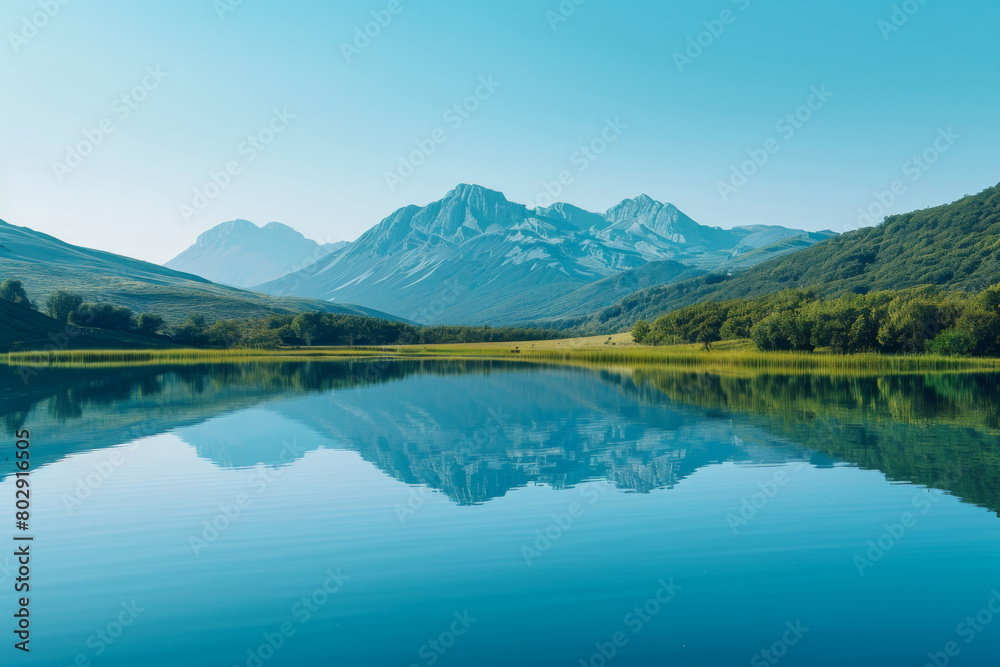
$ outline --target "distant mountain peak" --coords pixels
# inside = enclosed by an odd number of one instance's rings
[[[300,242],[313,243],[298,231],[280,222],[270,222],[261,227],[242,218],[222,223],[206,231],[198,237],[197,242],[198,246],[235,245],[245,243],[269,243],[277,241]]]
[[[445,196],[442,202],[461,202],[473,209],[493,214],[498,208],[505,208],[513,205],[503,193],[477,185],[459,184]]]
[[[219,224],[198,237],[196,244],[167,263],[166,267],[201,276],[216,282],[243,288],[251,287],[301,269],[343,246],[334,244],[321,246],[291,227],[278,222],[271,222],[261,227],[247,220],[239,219]]]
[[[634,198],[624,200],[607,211],[606,215],[611,222],[618,222],[625,218],[633,218],[640,215],[654,213],[662,210],[671,211],[679,210],[672,204],[665,204],[657,200],[646,194],[642,194]]]
[[[243,219],[237,219],[221,223],[201,234],[200,237],[205,237],[207,238],[225,234],[252,232],[260,229],[253,223]]]
[[[461,197],[480,196],[487,194],[500,197],[506,199],[506,198],[501,192],[490,189],[480,185],[474,184],[460,183],[448,193],[452,195]]]
[[[279,232],[283,233],[292,232],[296,234],[300,234],[298,231],[289,226],[279,222],[269,222],[260,228],[266,231],[272,231]]]

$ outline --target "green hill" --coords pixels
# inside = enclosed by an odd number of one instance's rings
[[[41,306],[50,293],[61,290],[79,293],[90,303],[109,303],[130,308],[137,313],[152,312],[163,316],[169,325],[179,324],[193,314],[203,314],[209,322],[219,319],[250,318],[272,314],[294,314],[311,311],[367,316],[396,320],[400,318],[363,307],[300,297],[276,297],[216,284],[197,276],[172,270],[158,265],[106,252],[74,246],[47,235],[0,221],[0,280],[10,278],[22,281],[31,299]]]
[[[762,296],[791,288],[811,288],[820,296],[831,297],[850,292],[862,294],[874,291],[929,285],[937,285],[971,292],[980,291],[1000,281],[1000,185],[950,204],[887,218],[881,225],[841,235],[795,253],[766,262],[735,276],[710,275],[674,284],[651,287],[626,296],[614,304],[585,316],[560,320],[558,327],[579,329],[584,333],[605,333],[627,330],[639,319],[653,320],[666,313],[695,303]]]
[[[146,336],[136,332],[125,333],[98,329],[66,327],[67,325],[35,311],[0,300],[0,354],[13,350],[38,350],[51,346],[55,349],[142,349],[176,347],[170,340],[159,336]]]

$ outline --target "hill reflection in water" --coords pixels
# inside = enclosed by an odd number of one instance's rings
[[[104,369],[44,370],[26,386],[9,368],[0,372],[0,428],[6,435],[26,426],[35,433],[35,466],[79,453],[171,431],[195,448],[199,455],[224,467],[281,466],[321,447],[351,450],[401,482],[437,489],[459,504],[480,504],[536,482],[563,489],[589,480],[606,479],[620,488],[642,493],[673,486],[702,467],[732,461],[761,465],[804,460],[823,467],[841,462],[882,471],[890,479],[939,488],[996,512],[1000,506],[1000,405],[994,375],[920,375],[861,378],[773,375],[730,377],[661,369],[601,369],[483,361],[340,361]],[[10,454],[11,437],[5,437],[0,459]]]

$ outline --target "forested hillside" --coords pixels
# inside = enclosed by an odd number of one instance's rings
[[[719,341],[751,338],[759,349],[766,351],[813,351],[822,347],[838,353],[861,353],[906,354],[927,352],[952,356],[1000,356],[1000,285],[977,293],[958,292],[930,286],[901,290],[878,291],[862,295],[849,293],[834,299],[822,299],[813,290],[788,290],[764,297],[700,303],[664,315],[651,324],[640,320],[632,330],[637,343],[655,345],[686,343],[701,343],[708,347]]]

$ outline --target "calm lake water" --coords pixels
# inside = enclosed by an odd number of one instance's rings
[[[913,665],[999,666],[1000,646],[1000,401],[994,376],[956,375],[839,379],[822,376],[733,378],[652,370],[600,369],[475,362],[334,362],[232,366],[44,371],[26,384],[7,368],[0,369],[0,462],[14,457],[14,431],[30,429],[32,460],[31,654],[13,650],[15,559],[6,545],[1,560],[3,664],[201,667],[265,666],[666,665]],[[0,517],[13,526],[13,465],[0,464]]]

